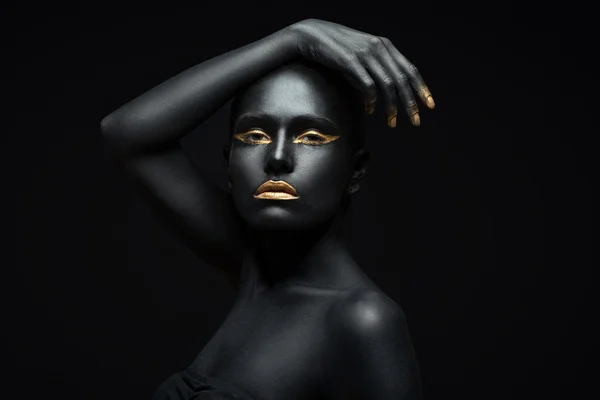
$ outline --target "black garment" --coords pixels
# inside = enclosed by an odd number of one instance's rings
[[[253,400],[250,396],[238,389],[227,383],[211,377],[201,376],[188,369],[179,372],[171,376],[162,383],[151,400]]]

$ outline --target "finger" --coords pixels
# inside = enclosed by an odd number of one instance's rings
[[[396,126],[398,98],[396,93],[395,82],[390,73],[383,66],[373,54],[364,55],[362,60],[367,70],[374,79],[376,84],[383,96],[385,104],[388,124],[391,128]]]
[[[378,46],[376,52],[381,63],[388,71],[388,72],[394,81],[394,87],[398,92],[403,103],[406,111],[411,122],[416,126],[420,126],[420,119],[419,110],[409,83],[409,79],[406,74],[403,73],[381,40],[381,46]]]
[[[377,101],[377,87],[375,82],[367,70],[366,70],[358,59],[351,57],[344,62],[345,71],[342,71],[342,75],[357,89],[364,95],[365,111],[369,114],[373,114]]]
[[[424,104],[426,104],[431,110],[436,106],[431,93],[428,88],[417,69],[406,57],[399,52],[389,39],[384,38],[383,41],[390,54],[402,70],[409,78],[410,82]]]
[[[365,108],[367,113],[373,114],[377,100],[377,87],[373,78],[362,64],[360,60],[353,52],[348,50],[341,44],[334,41],[330,41],[328,49],[335,58],[335,68],[341,71],[344,76],[348,79],[350,83],[363,93],[365,100]]]

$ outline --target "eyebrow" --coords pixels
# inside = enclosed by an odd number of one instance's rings
[[[302,114],[292,118],[291,125],[292,128],[312,128],[326,130],[333,130],[340,134],[341,130],[340,126],[328,118],[311,114]],[[276,118],[269,114],[250,112],[239,114],[235,124],[236,129],[241,122],[255,124],[266,123],[270,125],[276,125]]]

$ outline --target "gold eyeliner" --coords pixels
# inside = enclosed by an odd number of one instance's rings
[[[269,136],[263,131],[259,129],[252,129],[252,130],[241,133],[233,134],[236,139],[249,144],[266,144],[271,143],[271,140]],[[264,139],[256,141],[246,139],[246,136],[251,134],[260,134],[266,137],[266,139]]]
[[[324,134],[315,130],[311,130],[304,132],[292,142],[294,143],[298,143],[312,145],[320,145],[324,144],[329,143],[336,140],[341,136],[337,135],[330,135]],[[307,136],[308,135],[313,135],[318,136],[324,140],[319,142],[313,143],[315,144],[305,142],[301,140],[303,136]]]

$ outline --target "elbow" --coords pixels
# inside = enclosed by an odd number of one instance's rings
[[[108,115],[101,120],[100,125],[100,131],[101,135],[105,138],[109,138],[114,134],[111,132],[114,132],[113,127],[114,123],[112,121],[111,115]]]
[[[103,134],[107,131],[110,124],[110,115],[108,115],[101,120],[100,125],[101,131]]]
[[[112,114],[110,114],[102,119],[100,123],[100,132],[105,141],[112,147],[115,149],[123,149],[125,145],[124,141],[123,124],[118,121]]]
[[[110,139],[111,138],[115,135],[115,126],[116,124],[111,114],[103,118],[100,123],[100,131],[103,137]]]

